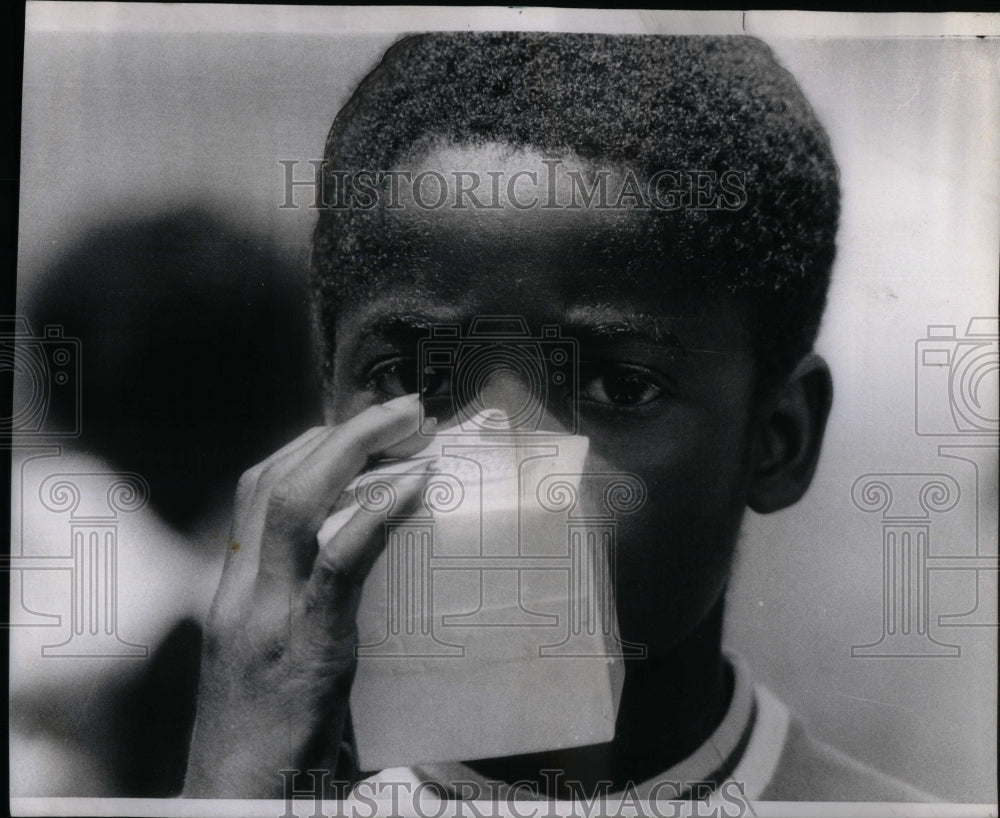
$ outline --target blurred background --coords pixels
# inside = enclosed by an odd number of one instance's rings
[[[299,160],[295,178],[308,178],[332,119],[396,34],[286,31],[55,31],[42,26],[27,33],[25,49],[18,298],[35,336],[56,323],[80,342],[81,438],[62,442],[59,469],[137,472],[150,484],[150,504],[119,525],[119,623],[128,641],[148,646],[150,658],[40,659],[39,647],[57,640],[46,626],[11,630],[12,795],[168,795],[181,786],[184,757],[160,758],[156,774],[135,759],[189,722],[197,623],[207,611],[225,548],[230,497],[238,473],[321,418],[312,365],[304,278],[314,217],[309,189],[295,190],[299,208],[285,208],[284,160]],[[798,78],[830,134],[842,174],[843,214],[834,284],[819,346],[833,370],[837,393],[819,472],[806,500],[784,513],[748,518],[727,613],[727,644],[824,739],[866,762],[950,801],[996,801],[996,572],[960,569],[954,561],[930,573],[930,636],[947,651],[912,642],[918,655],[852,656],[852,647],[878,643],[884,629],[882,521],[891,511],[863,511],[852,498],[852,485],[865,474],[950,474],[960,490],[954,508],[931,516],[931,553],[974,558],[996,553],[997,456],[995,431],[997,375],[996,337],[966,335],[970,318],[996,316],[1000,231],[1000,97],[997,93],[998,42],[973,38],[819,39],[762,33],[783,63]],[[34,492],[52,451],[15,454],[14,537],[29,555],[67,552],[66,525],[37,510]],[[920,364],[929,326],[955,328],[934,343],[987,354],[971,400],[980,402],[971,426],[955,417],[948,379]],[[45,625],[69,594],[53,591],[52,572],[16,571],[11,623]]]

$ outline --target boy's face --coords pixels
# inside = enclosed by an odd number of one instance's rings
[[[370,299],[342,305],[337,322],[333,381],[327,405],[327,422],[340,423],[370,405],[417,389],[417,343],[437,323],[469,325],[477,316],[520,316],[536,338],[542,324],[555,325],[579,343],[580,377],[576,395],[547,394],[540,428],[566,431],[575,412],[577,432],[591,440],[585,471],[634,473],[645,482],[648,497],[638,512],[619,518],[616,599],[622,638],[647,645],[651,656],[662,655],[701,622],[724,589],[750,482],[756,373],[743,313],[733,304],[686,295],[669,285],[671,269],[658,271],[665,285],[650,289],[640,276],[625,273],[629,220],[628,211],[517,209],[505,200],[498,209],[424,209],[410,205],[386,214],[385,239],[412,268],[387,275]],[[543,155],[486,144],[478,147],[438,146],[399,166],[414,173],[435,168],[451,181],[453,171],[502,172],[504,181],[522,169],[539,172],[539,187],[517,193],[522,204],[533,194],[546,201]],[[527,386],[510,370],[483,380],[481,402],[507,410],[523,406]],[[446,423],[451,405],[448,382],[431,382],[425,408]],[[593,167],[566,156],[562,168],[592,174]],[[614,189],[620,168],[608,179]]]

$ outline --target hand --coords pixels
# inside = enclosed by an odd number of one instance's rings
[[[237,489],[232,539],[219,586],[206,624],[196,717],[184,794],[195,797],[283,797],[281,769],[335,768],[356,662],[357,629],[355,621],[363,581],[382,550],[384,517],[349,507],[337,513],[346,520],[333,537],[319,545],[316,535],[347,484],[377,455],[403,457],[417,453],[428,441],[418,434],[419,396],[409,395],[367,409],[340,426],[311,429],[242,476]],[[416,499],[426,480],[396,476],[397,508]],[[422,475],[420,463],[410,471]]]

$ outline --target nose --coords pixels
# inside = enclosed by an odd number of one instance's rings
[[[497,410],[506,416],[509,427],[512,431],[566,433],[570,430],[560,404],[564,402],[563,397],[546,381],[544,372],[527,373],[520,367],[514,367],[498,363],[482,374],[476,385],[476,394],[468,396],[466,403],[467,409],[473,412]]]

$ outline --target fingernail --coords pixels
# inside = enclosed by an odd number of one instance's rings
[[[433,432],[438,424],[438,418],[431,416],[426,416],[420,426],[420,433],[427,434]]]

